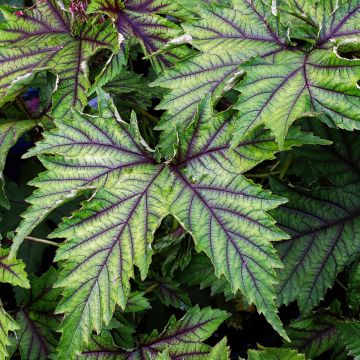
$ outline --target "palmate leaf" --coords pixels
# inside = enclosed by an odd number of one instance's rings
[[[354,356],[355,360],[360,360],[360,345],[359,341],[360,337],[360,321],[353,321],[351,322],[337,322],[336,326],[345,344],[349,355]]]
[[[135,350],[127,352],[114,346],[111,337],[108,333],[95,338],[82,353],[79,357],[78,360],[105,359],[109,359],[120,360],[124,359],[139,360],[145,358],[151,360],[157,358],[157,356],[166,350],[169,359],[208,359],[211,347],[202,343],[213,334],[218,327],[228,316],[224,311],[207,308],[201,309],[197,306],[188,311],[178,322],[174,316],[171,317],[163,332],[159,335],[157,331],[153,331],[151,335],[143,337]]]
[[[236,107],[239,111],[236,133],[237,142],[247,133],[260,124],[265,124],[272,132],[279,144],[283,145],[286,133],[292,123],[305,114],[324,114],[329,118],[328,122],[348,130],[360,128],[359,105],[360,90],[357,84],[360,61],[341,58],[334,52],[332,39],[338,41],[358,35],[360,31],[359,24],[360,0],[345,1],[336,9],[335,1],[331,1],[336,11],[331,12],[326,0],[320,2],[325,9],[321,27],[322,31],[311,50],[304,51],[290,44],[286,36],[286,27],[281,24],[281,9],[275,17],[271,1],[264,2],[260,0],[237,0],[228,8],[214,5],[210,8],[201,10],[201,19],[190,24],[184,24],[185,31],[192,39],[191,44],[199,50],[200,54],[179,63],[153,84],[171,89],[158,108],[168,110],[157,128],[163,131],[160,145],[165,156],[171,156],[171,144],[176,140],[174,132],[178,127],[180,132],[190,124],[196,111],[198,103],[210,92],[215,103],[222,94],[232,88],[246,74],[245,79],[235,88],[242,92]],[[309,2],[309,7],[315,6],[316,2]],[[290,1],[294,8],[297,2]],[[256,59],[248,63],[251,58]]]
[[[57,273],[55,269],[51,267],[45,274],[38,278],[34,276],[30,277],[31,291],[25,291],[17,297],[20,304],[20,308],[15,317],[19,327],[17,334],[17,341],[22,359],[33,360],[37,360],[48,359],[50,354],[54,353],[57,343],[54,334],[59,324],[59,320],[54,313],[56,307],[61,293],[61,289],[52,288],[57,278]]]
[[[24,133],[28,131],[36,125],[37,121],[33,120],[15,121],[0,120],[0,205],[3,206],[8,207],[9,205],[5,195],[4,188],[3,170],[5,165],[7,154],[10,149]]]
[[[150,55],[157,52],[171,40],[178,37],[181,33],[180,27],[174,22],[166,19],[165,14],[174,17],[184,16],[184,11],[177,1],[161,0],[152,0],[148,1],[134,0],[128,0],[124,2],[119,0],[93,0],[90,4],[87,11],[89,13],[99,12],[107,14],[114,19],[118,32],[124,36],[126,42],[132,38],[136,39],[141,45],[145,55]],[[165,54],[160,54],[155,57],[149,57],[155,69],[159,71],[168,67],[187,53],[184,49],[178,48]]]
[[[9,332],[13,332],[19,329],[19,327],[16,323],[5,311],[0,300],[0,360],[4,360],[8,358],[9,353],[8,352],[7,347],[11,345],[10,341],[8,336]]]
[[[2,9],[7,21],[0,25],[0,60],[1,64],[0,81],[0,106],[13,98],[23,89],[24,85],[29,83],[37,72],[48,70],[56,74],[59,78],[59,84],[53,95],[53,114],[60,118],[68,113],[71,106],[81,109],[87,104],[86,91],[91,87],[87,75],[87,62],[91,56],[102,49],[110,49],[114,51],[118,50],[118,34],[109,22],[98,24],[94,23],[72,24],[70,14],[62,10],[55,0],[43,1],[37,0],[35,6],[24,11],[22,16],[14,14],[7,8]]]
[[[283,239],[287,236],[274,226],[274,220],[265,212],[284,202],[245,178],[242,173],[267,158],[273,158],[277,148],[273,138],[266,132],[256,133],[234,150],[230,149],[229,140],[231,136],[231,113],[223,113],[213,116],[208,101],[203,104],[193,125],[180,140],[178,157],[171,163],[158,164],[153,160],[150,149],[140,137],[134,119],[130,125],[121,121],[109,96],[99,90],[100,117],[74,113],[74,119],[57,122],[57,128],[45,134],[45,138],[26,156],[37,155],[48,170],[32,183],[38,187],[29,200],[32,204],[24,215],[24,220],[18,229],[12,249],[14,255],[23,238],[52,210],[84,189],[98,189],[89,200],[83,203],[82,209],[69,218],[50,236],[67,238],[57,252],[56,261],[66,261],[57,285],[65,288],[64,297],[56,311],[66,314],[62,327],[63,336],[60,342],[60,359],[71,357],[88,341],[91,330],[100,331],[103,323],[109,324],[116,304],[124,308],[129,294],[134,265],[138,266],[142,279],[146,277],[152,254],[151,244],[154,233],[163,218],[170,214],[177,218],[193,237],[198,251],[205,251],[212,261],[218,276],[223,275],[230,281],[233,291],[240,289],[277,330],[286,337],[276,312],[274,286],[276,279],[274,268],[282,266],[270,241]],[[295,128],[286,143],[287,149],[304,141],[317,143],[322,141]]]
[[[332,287],[337,275],[346,265],[351,263],[360,252],[360,241],[358,235],[360,228],[360,209],[359,184],[355,183],[339,188],[326,188],[315,191],[304,191],[274,180],[271,185],[274,192],[289,199],[289,203],[275,210],[273,214],[283,229],[291,235],[291,239],[277,244],[276,248],[285,267],[278,275],[280,282],[277,288],[278,304],[288,304],[296,299],[301,311],[308,312],[323,298],[328,288]]]

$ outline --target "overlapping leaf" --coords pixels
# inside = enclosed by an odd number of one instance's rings
[[[136,349],[130,352],[126,352],[114,346],[110,335],[106,333],[104,337],[97,337],[89,345],[87,349],[83,351],[79,359],[98,359],[100,354],[105,360],[110,358],[116,360],[128,359],[139,360],[145,358],[154,359],[166,350],[169,359],[195,359],[207,359],[211,350],[211,347],[203,343],[218,327],[228,316],[224,311],[207,308],[201,309],[197,306],[188,311],[183,318],[177,321],[173,315],[161,335],[157,331],[153,331],[151,335],[143,337]]]
[[[87,104],[86,92],[91,85],[88,79],[87,60],[98,51],[106,48],[116,51],[118,47],[118,35],[110,23],[94,24],[89,23],[81,24],[72,24],[70,14],[62,10],[55,0],[43,1],[37,0],[35,6],[20,13],[14,13],[7,8],[2,8],[7,21],[1,24],[0,31],[0,61],[1,65],[0,80],[0,92],[1,98],[0,105],[12,99],[23,89],[24,85],[29,83],[38,71],[49,70],[59,76],[59,84],[53,95],[53,113],[59,117],[67,115],[71,106],[81,109]]]
[[[5,249],[0,247],[0,282],[9,283],[13,285],[22,287],[29,288],[30,286],[25,270],[25,264],[21,260],[13,259],[8,259],[9,249]],[[7,347],[11,345],[9,337],[9,333],[18,330],[19,326],[5,311],[0,298],[0,359],[5,360],[8,355]]]
[[[181,28],[174,22],[169,20],[164,16],[169,15],[173,17],[183,16],[184,12],[181,7],[176,1],[162,0],[152,0],[148,1],[132,0],[128,0],[125,2],[118,0],[93,0],[88,7],[88,12],[100,12],[105,13],[114,19],[119,33],[123,35],[128,42],[132,37],[139,41],[145,55],[150,55],[157,52],[171,40],[178,37],[181,33]],[[153,65],[158,71],[172,64],[187,52],[180,49],[176,49],[166,54],[162,54],[155,57],[149,57]]]
[[[288,171],[289,175],[295,175],[301,178],[307,184],[314,186],[318,186],[322,183],[329,184],[332,186],[343,186],[350,183],[359,181],[360,177],[360,146],[358,132],[353,132],[331,129],[325,125],[320,123],[310,126],[306,123],[306,128],[312,131],[321,138],[330,140],[333,144],[330,146],[305,146],[300,149],[295,149],[293,153],[294,159],[292,165]]]
[[[355,360],[360,360],[360,345],[359,341],[360,335],[360,321],[353,321],[351,322],[339,322],[336,326],[346,346],[349,355],[354,356]]]
[[[360,264],[358,260],[357,262],[355,262],[351,268],[350,275],[349,273],[348,289],[347,296],[350,307],[356,312],[360,310]]]
[[[281,23],[281,10],[271,6],[271,2],[240,0],[233,3],[232,7],[226,8],[214,5],[210,8],[201,10],[201,19],[184,26],[186,33],[192,37],[191,43],[200,51],[199,55],[178,63],[175,68],[169,71],[154,84],[171,89],[158,108],[168,110],[157,128],[163,130],[161,146],[164,155],[171,156],[170,146],[176,139],[172,134],[178,127],[180,132],[191,123],[198,104],[204,96],[211,92],[214,103],[224,93],[236,85],[237,80],[247,73],[236,89],[242,92],[237,105],[239,116],[237,127],[237,141],[260,123],[271,129],[279,144],[283,145],[286,133],[292,123],[305,114],[326,114],[329,122],[347,130],[360,128],[359,105],[360,91],[357,84],[360,64],[360,60],[343,58],[334,52],[332,38],[339,42],[359,34],[359,14],[360,4],[358,0],[345,1],[331,13],[326,1],[322,1],[320,7],[324,7],[322,23],[318,24],[322,31],[310,51],[291,44],[285,35],[287,29]],[[317,3],[312,1],[307,7],[312,8]],[[290,2],[291,7],[296,7],[297,2]],[[255,57],[255,61],[246,62]]]
[[[281,226],[292,236],[290,240],[277,244],[277,250],[286,268],[278,273],[280,283],[277,289],[278,295],[278,302],[287,304],[296,299],[302,311],[309,311],[323,298],[328,288],[332,286],[338,273],[343,269],[345,265],[350,264],[360,252],[360,243],[358,235],[360,230],[360,206],[359,187],[357,183],[338,188],[320,189],[316,191],[305,191],[291,187],[277,181],[273,181],[272,188],[274,192],[289,199],[289,203],[275,210],[274,215]]]
[[[227,340],[225,336],[214,348],[213,348],[209,356],[209,360],[229,360],[230,358],[230,348],[231,347],[227,346]]]
[[[315,358],[320,355],[329,350],[336,344],[339,335],[335,325],[339,321],[339,317],[335,310],[331,311],[326,310],[311,314],[299,320],[293,321],[287,329],[291,342],[291,347],[288,343],[287,347],[295,349],[303,353],[309,358]]]
[[[54,334],[59,324],[59,320],[54,313],[62,289],[54,289],[53,285],[57,278],[57,273],[54,268],[50,268],[47,272],[39,278],[34,276],[30,278],[31,291],[24,291],[18,300],[20,303],[20,308],[16,315],[15,319],[19,325],[19,330],[17,333],[17,341],[22,359],[35,360],[48,359],[50,354],[54,352],[58,342],[54,339]]]
[[[299,354],[297,351],[288,349],[270,348],[263,348],[265,349],[259,351],[253,350],[249,350],[248,355],[249,355],[248,359],[251,360],[305,360],[305,356],[303,354]]]
[[[230,281],[233,291],[240,289],[277,330],[286,337],[276,313],[274,286],[276,280],[274,268],[282,266],[270,241],[283,239],[286,235],[274,226],[274,220],[265,213],[282,203],[282,199],[273,196],[245,178],[242,173],[267,158],[273,158],[277,146],[268,132],[255,133],[235,150],[230,149],[229,141],[231,134],[231,113],[223,113],[213,116],[208,102],[204,102],[192,127],[180,138],[179,155],[171,164],[158,164],[152,159],[151,150],[140,137],[134,118],[130,126],[121,121],[109,97],[99,90],[100,117],[76,114],[74,120],[63,120],[57,123],[57,129],[46,134],[44,139],[27,156],[37,154],[47,169],[33,184],[40,188],[29,198],[32,204],[25,214],[13,243],[13,255],[26,234],[30,231],[52,210],[84,189],[98,189],[80,211],[64,222],[52,236],[68,238],[57,252],[56,261],[66,260],[58,285],[64,287],[64,297],[57,310],[66,314],[62,329],[64,335],[60,343],[61,358],[69,357],[79,351],[81,344],[88,341],[91,329],[100,331],[103,323],[108,324],[116,304],[124,308],[130,289],[129,281],[135,265],[139,268],[142,278],[146,277],[152,254],[151,244],[154,232],[167,214],[173,214],[192,235],[199,251],[205,251],[212,261],[218,276],[223,275]],[[289,148],[304,141],[319,143],[319,139],[295,129],[285,145]]]
[[[12,146],[16,144],[17,140],[26,132],[32,128],[36,125],[36,120],[26,120],[24,121],[17,121],[13,122],[5,121],[0,121],[0,205],[8,207],[8,202],[5,196],[4,189],[4,181],[2,172],[5,166],[6,158],[8,152]]]
[[[7,348],[7,347],[11,345],[8,335],[9,335],[9,332],[13,332],[19,329],[19,327],[16,323],[5,311],[0,300],[0,360],[6,360],[9,354]]]
[[[28,288],[30,287],[25,270],[25,264],[20,260],[13,258],[8,257],[9,253],[9,249],[1,248],[0,246],[0,282],[7,283],[17,286]]]

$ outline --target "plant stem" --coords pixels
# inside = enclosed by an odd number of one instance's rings
[[[27,240],[28,240],[40,243],[49,245],[59,247],[59,244],[55,242],[47,240],[34,237],[31,237],[29,236],[24,238]]]

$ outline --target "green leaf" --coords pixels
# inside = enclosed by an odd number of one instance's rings
[[[79,356],[79,360],[106,359],[110,357],[117,360],[130,359],[139,360],[145,358],[151,360],[155,360],[159,354],[167,353],[169,359],[194,359],[194,353],[197,359],[208,359],[211,348],[203,342],[211,336],[215,332],[218,327],[228,316],[224,311],[208,308],[201,309],[197,306],[188,311],[178,322],[174,316],[171,317],[163,332],[159,334],[155,329],[151,335],[143,336],[138,345],[133,351],[129,352],[117,348],[113,344],[110,334],[105,333],[105,336],[96,337]]]
[[[234,150],[230,149],[231,126],[228,112],[213,116],[207,101],[201,108],[195,124],[180,138],[179,155],[172,163],[157,164],[152,156],[152,151],[140,137],[134,118],[131,126],[121,120],[110,98],[99,90],[100,117],[74,113],[74,119],[58,121],[55,130],[45,133],[44,140],[26,155],[37,155],[48,170],[32,183],[38,187],[29,200],[32,204],[24,215],[24,220],[17,230],[12,249],[14,255],[23,238],[54,209],[86,189],[98,189],[78,212],[64,222],[50,237],[63,237],[68,240],[57,251],[56,261],[66,260],[57,286],[64,286],[64,297],[57,310],[66,314],[62,329],[64,335],[60,343],[61,356],[65,358],[79,351],[81,344],[88,341],[91,329],[100,331],[103,323],[108,324],[116,304],[124,308],[130,291],[129,281],[134,275],[134,264],[140,269],[142,280],[146,277],[152,254],[151,244],[154,233],[163,218],[170,214],[176,217],[193,237],[198,251],[204,251],[212,258],[217,276],[224,275],[230,281],[234,292],[240,289],[277,330],[286,338],[276,311],[274,285],[276,281],[274,268],[282,266],[270,241],[284,239],[285,234],[274,226],[274,220],[265,213],[285,201],[273,196],[245,178],[242,173],[267,158],[273,158],[277,148],[273,138],[267,132],[257,133]],[[298,145],[301,132],[294,128],[294,137],[289,139],[285,146]],[[320,139],[304,134],[309,141],[317,143]]]
[[[263,348],[265,349],[259,351],[255,350],[249,350],[248,353],[248,359],[251,360],[305,360],[305,356],[303,354],[299,354],[296,350],[285,349],[273,348]]]
[[[276,248],[285,268],[277,273],[280,281],[277,287],[278,299],[278,304],[287,304],[296,299],[302,312],[308,312],[323,299],[328,288],[332,287],[337,275],[344,267],[352,262],[360,252],[360,241],[356,235],[360,230],[360,210],[359,183],[351,184],[338,188],[325,188],[314,191],[307,191],[273,180],[272,188],[275,193],[289,199],[289,203],[275,210],[273,214],[281,227],[291,235],[291,239],[277,244]]]
[[[128,313],[133,312],[139,312],[145,310],[151,309],[151,306],[147,298],[145,298],[144,293],[138,291],[136,292],[131,293],[126,304],[126,308],[125,308],[124,312]]]
[[[36,360],[48,359],[50,354],[54,353],[57,343],[53,333],[57,330],[59,324],[59,320],[54,313],[56,307],[61,293],[61,289],[52,288],[57,278],[57,273],[55,269],[51,267],[45,274],[38,278],[34,276],[30,277],[31,291],[25,291],[20,304],[20,308],[16,315],[16,320],[20,327],[17,334],[18,344],[20,349],[21,359]]]
[[[122,118],[129,119],[132,109],[139,114],[144,114],[147,109],[151,107],[152,103],[152,99],[156,96],[160,97],[160,91],[149,87],[150,80],[142,75],[129,71],[123,71],[111,81],[107,82],[103,89],[114,97],[115,104]],[[155,117],[149,120],[157,121]]]
[[[7,347],[11,345],[8,335],[9,335],[9,332],[14,332],[19,329],[19,327],[16,323],[5,311],[0,300],[0,360],[4,360],[8,358],[9,354],[7,348]]]
[[[160,0],[152,0],[144,2],[137,0],[128,0],[125,2],[118,0],[93,0],[90,4],[87,10],[88,13],[105,13],[114,19],[116,27],[119,33],[123,35],[126,42],[132,38],[136,39],[140,44],[145,55],[150,55],[157,52],[171,40],[178,37],[181,33],[180,27],[174,22],[167,19],[166,14],[175,17],[184,15],[182,8],[176,1]],[[150,60],[155,69],[159,71],[171,65],[188,52],[183,49],[176,49],[171,52],[164,55],[151,56]]]
[[[230,349],[227,345],[227,338],[225,337],[212,349],[210,354],[209,356],[209,360],[229,360],[230,358]]]
[[[154,277],[156,286],[154,290],[155,293],[161,302],[166,306],[170,306],[184,310],[188,308],[192,304],[189,295],[181,288],[179,283],[167,277],[161,277],[155,275]]]
[[[188,286],[199,286],[200,289],[211,287],[211,296],[222,293],[228,298],[232,298],[234,295],[232,291],[229,283],[224,277],[218,278],[215,274],[213,266],[209,258],[203,254],[197,254],[192,257],[190,265],[186,269],[186,270],[179,274],[178,278],[183,285]]]
[[[177,63],[174,69],[171,69],[153,84],[170,89],[158,108],[167,110],[157,128],[163,130],[160,146],[165,156],[169,156],[169,147],[176,142],[175,130],[183,131],[190,125],[199,104],[206,95],[210,94],[214,103],[233,87],[241,93],[236,107],[239,111],[235,140],[236,144],[253,129],[261,124],[269,128],[279,144],[283,146],[288,129],[295,120],[308,114],[316,115],[325,114],[328,123],[349,130],[360,128],[359,102],[360,90],[357,84],[360,60],[344,58],[335,53],[333,40],[350,39],[360,33],[359,20],[359,0],[346,1],[331,11],[325,12],[321,23],[316,31],[318,35],[310,49],[300,47],[290,43],[287,37],[287,27],[281,24],[282,11],[274,8],[274,2],[239,0],[226,8],[217,5],[201,10],[201,18],[183,26],[191,44],[200,51],[198,55]],[[307,8],[313,8],[317,2],[309,2]]]
[[[347,297],[349,305],[356,313],[360,310],[360,262],[358,261],[352,265],[351,270],[349,275],[347,291]]]
[[[29,288],[30,286],[29,282],[27,278],[27,274],[25,271],[25,264],[20,260],[13,258],[8,257],[9,253],[9,249],[1,248],[0,246],[0,282],[7,283],[15,286],[19,286],[25,288]]]
[[[336,343],[339,335],[335,325],[336,325],[340,316],[333,311],[323,310],[300,319],[292,322],[287,329],[287,332],[291,340],[291,344],[287,344],[286,347],[296,349],[305,354],[307,358],[313,359],[331,349]]]
[[[360,61],[340,58],[329,48],[313,50],[310,54],[293,51],[282,51],[268,59],[257,59],[241,67],[247,74],[244,81],[239,84],[237,90],[242,92],[236,107],[239,111],[238,128],[235,135],[238,142],[249,130],[263,123],[272,132],[282,147],[287,132],[291,124],[296,120],[308,114],[318,115],[323,114],[328,118],[327,122],[335,126],[348,130],[360,129],[359,107],[360,91],[357,85]]]
[[[118,35],[109,22],[97,24],[96,20],[82,24],[72,23],[70,14],[62,10],[55,0],[43,1],[37,0],[35,6],[25,10],[21,16],[15,14],[7,8],[2,9],[7,21],[0,25],[0,54],[2,66],[2,72],[0,76],[0,106],[16,97],[22,90],[34,77],[40,71],[49,70],[58,76],[59,83],[53,95],[53,114],[58,117],[62,117],[68,115],[71,106],[81,109],[87,104],[86,92],[90,86],[88,75],[87,63],[91,56],[102,49],[109,49],[114,51],[118,50]]]
[[[360,360],[360,345],[359,341],[360,337],[360,321],[353,321],[351,322],[337,322],[336,326],[344,343],[346,344],[346,348],[348,352],[348,355],[353,356],[355,360]]]
[[[292,155],[294,159],[292,166],[287,172],[287,176],[295,175],[304,180],[306,186],[313,188],[318,187],[322,184],[330,184],[334,186],[343,186],[350,183],[359,181],[360,177],[360,159],[359,155],[360,147],[359,139],[357,130],[353,132],[331,129],[320,123],[314,124],[308,121],[303,125],[307,130],[312,131],[319,137],[332,141],[332,145],[328,146],[308,146],[306,145],[301,148],[294,149]]]
[[[8,208],[9,204],[6,198],[4,188],[3,169],[4,169],[7,155],[12,146],[14,146],[20,137],[25,133],[37,125],[37,120],[12,121],[2,120],[0,122],[0,205]]]

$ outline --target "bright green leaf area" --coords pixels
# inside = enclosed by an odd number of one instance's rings
[[[233,87],[241,93],[234,107],[239,110],[234,140],[236,144],[253,129],[262,124],[269,128],[282,148],[288,129],[293,122],[302,117],[324,115],[327,123],[347,130],[360,129],[360,90],[358,85],[360,66],[358,58],[345,58],[340,55],[336,44],[346,39],[351,45],[360,33],[359,0],[337,2],[333,0],[290,2],[284,1],[274,2],[238,0],[228,7],[214,5],[201,9],[200,18],[183,26],[191,44],[199,50],[199,54],[177,63],[174,69],[168,71],[154,84],[170,89],[158,107],[167,111],[157,128],[163,131],[160,146],[165,156],[171,157],[176,131],[182,132],[191,122],[199,103],[203,97],[210,93],[215,104],[228,91]],[[308,34],[301,34],[300,39],[296,38],[298,29],[304,27],[314,30],[312,37]],[[310,41],[310,47],[301,48],[298,41]]]

